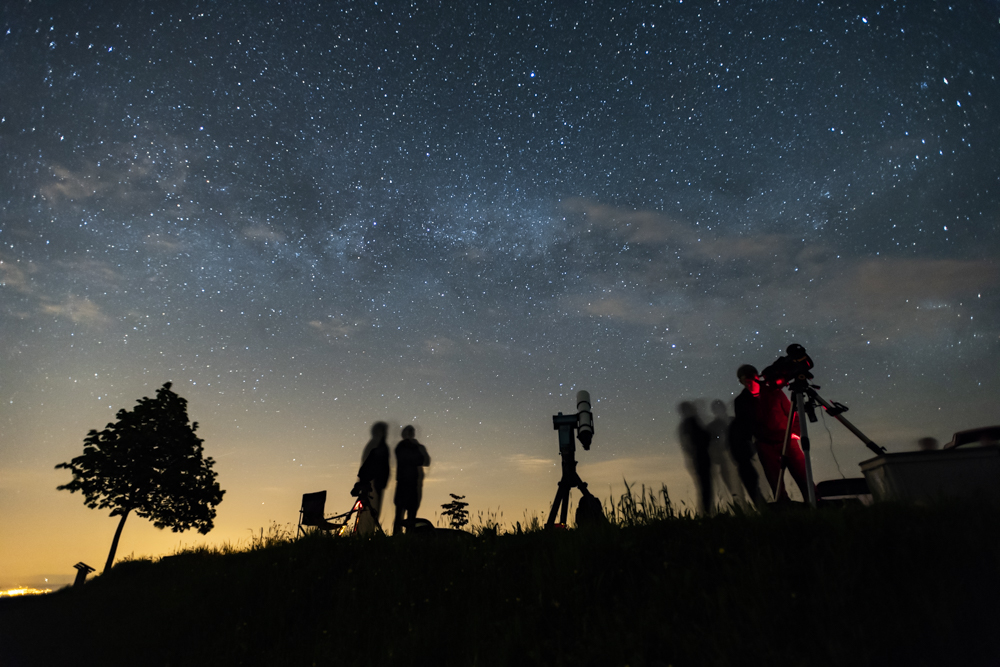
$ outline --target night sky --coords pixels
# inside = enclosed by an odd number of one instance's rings
[[[668,487],[675,501],[693,506],[693,488],[676,440],[678,402],[735,397],[737,365],[767,366],[795,341],[810,351],[823,397],[848,404],[852,422],[889,451],[912,450],[923,435],[947,441],[955,430],[997,423],[1000,356],[1000,2],[576,2],[447,3],[319,2],[8,2],[0,18],[0,585],[72,576],[75,561],[101,566],[118,522],[57,487],[71,476],[53,466],[81,454],[84,436],[168,381],[186,400],[226,494],[210,535],[164,533],[135,516],[126,525],[117,555],[162,556],[182,545],[234,543],[296,519],[301,493],[328,489],[328,511],[344,511],[372,421],[391,422],[390,446],[409,422],[431,455],[421,515],[433,519],[450,493],[465,494],[473,515],[502,512],[506,523],[547,515],[561,470],[551,415],[574,412],[576,390],[590,390],[597,424],[593,449],[578,453],[581,477],[605,500],[632,483]],[[855,475],[872,453],[833,419],[811,427],[816,479]]]

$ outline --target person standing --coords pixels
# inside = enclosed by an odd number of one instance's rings
[[[390,456],[387,442],[388,424],[380,421],[373,424],[371,430],[371,438],[363,450],[361,467],[358,473],[358,482],[356,486],[360,493],[367,496],[365,501],[370,510],[367,518],[363,516],[359,518],[359,531],[365,533],[371,533],[379,522],[380,514],[386,488],[390,473],[389,460]]]
[[[939,444],[937,440],[933,437],[923,437],[918,440],[917,443],[920,450],[925,451],[931,451],[939,449]]]
[[[757,506],[761,507],[765,501],[759,485],[759,475],[753,464],[754,446],[753,442],[757,416],[757,397],[759,393],[758,371],[754,366],[746,364],[739,367],[737,371],[738,381],[745,387],[734,401],[734,419],[729,423],[728,442],[731,455],[737,466],[737,471],[745,489]]]
[[[745,501],[742,486],[728,444],[728,435],[730,420],[726,409],[726,405],[721,399],[714,399],[711,403],[711,409],[714,419],[704,426],[710,435],[710,443],[709,450],[712,469],[713,485],[720,480],[727,493],[727,504],[745,505]]]
[[[682,417],[678,430],[681,447],[691,467],[699,493],[699,508],[702,513],[708,515],[712,513],[714,506],[711,469],[710,446],[711,436],[702,424],[695,403],[686,401],[679,404],[678,409]]]
[[[411,424],[402,429],[402,441],[395,447],[396,461],[396,486],[394,499],[395,509],[395,517],[393,525],[393,535],[402,534],[404,526],[408,530],[416,519],[422,495],[423,467],[430,465],[430,458],[425,447],[415,439],[415,429]]]
[[[801,491],[803,498],[808,498],[805,462],[805,457],[800,445],[799,422],[797,413],[792,415],[791,431],[787,450],[783,452],[785,436],[792,410],[791,402],[780,385],[767,382],[761,383],[755,380],[759,389],[757,398],[756,423],[754,434],[756,441],[758,457],[776,501],[788,500],[787,492],[781,478],[781,470],[783,461]],[[768,370],[764,369],[764,377],[768,378]]]

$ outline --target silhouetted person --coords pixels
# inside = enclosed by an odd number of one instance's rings
[[[714,419],[705,426],[710,436],[710,442],[709,451],[711,463],[713,480],[720,479],[728,494],[728,502],[744,503],[744,498],[741,483],[728,448],[728,434],[730,419],[727,412],[725,403],[721,400],[716,399],[710,404]]]
[[[1000,441],[992,434],[987,432],[983,432],[981,436],[978,445],[984,447],[991,446],[1000,444]]]
[[[682,449],[692,468],[699,493],[699,507],[701,512],[705,514],[711,514],[713,507],[713,499],[710,451],[710,435],[701,422],[694,402],[685,401],[679,404],[678,409],[682,417],[678,430],[679,438]]]
[[[785,434],[788,426],[788,418],[792,409],[791,402],[780,386],[758,382],[759,392],[757,399],[757,419],[754,433],[759,460],[773,492],[779,485]],[[798,415],[793,414],[791,436],[784,458],[785,466],[798,486],[804,499],[808,496],[804,454],[800,446]],[[786,487],[782,484],[775,501],[788,500]]]
[[[370,508],[370,515],[367,520],[363,515],[359,520],[364,524],[359,528],[360,532],[366,533],[373,532],[375,526],[379,520],[384,497],[384,492],[387,485],[390,473],[389,459],[390,455],[389,449],[386,439],[388,431],[388,425],[384,422],[377,422],[371,426],[371,438],[363,450],[361,467],[358,473],[358,487],[362,493],[367,494],[367,503]],[[365,524],[368,519],[374,520],[370,525]]]
[[[737,371],[737,377],[744,388],[734,401],[734,419],[729,423],[728,441],[729,449],[744,487],[757,506],[765,502],[759,484],[759,476],[752,462],[754,451],[754,433],[757,416],[757,397],[759,393],[758,370],[750,365],[743,365]]]
[[[927,451],[937,450],[940,446],[936,438],[930,437],[926,437],[918,439],[918,445],[920,450]]]
[[[415,440],[415,429],[411,424],[402,429],[403,440],[395,447],[397,476],[394,500],[395,506],[395,517],[393,525],[393,535],[400,535],[404,526],[409,530],[417,516],[422,494],[423,467],[430,465],[430,458],[425,447]]]

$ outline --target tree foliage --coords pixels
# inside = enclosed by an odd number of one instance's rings
[[[448,516],[451,528],[456,529],[460,529],[468,523],[468,512],[465,508],[469,505],[464,500],[465,496],[461,496],[454,494],[448,494],[454,500],[441,506],[443,510],[442,516]]]
[[[157,390],[155,399],[143,397],[132,411],[120,410],[115,423],[109,423],[103,431],[91,430],[85,439],[83,454],[57,466],[71,471],[74,480],[56,489],[82,492],[86,506],[96,509],[111,509],[110,515],[123,517],[118,530],[130,512],[151,520],[156,527],[179,532],[194,528],[204,535],[214,527],[215,510],[225,492],[220,488],[213,470],[214,459],[203,457],[203,440],[196,436],[197,422],[189,423],[186,400],[170,390],[169,382]],[[117,536],[108,563],[113,559]]]

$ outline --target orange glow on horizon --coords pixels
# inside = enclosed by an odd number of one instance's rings
[[[39,589],[27,587],[17,587],[1,591],[0,592],[0,598],[7,597],[17,597],[35,595],[41,595],[51,593],[51,589]]]

